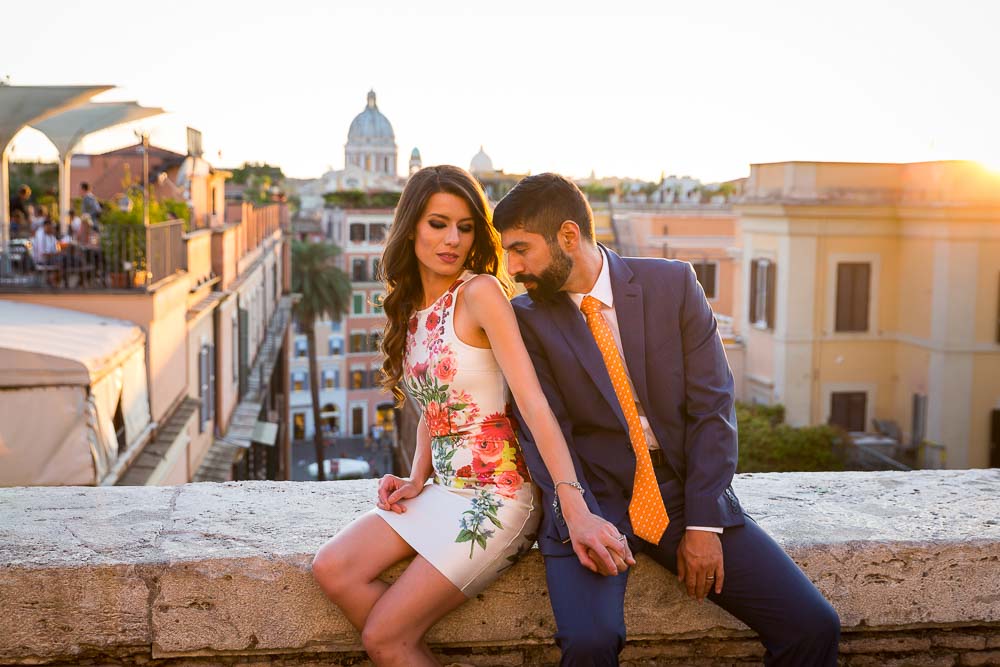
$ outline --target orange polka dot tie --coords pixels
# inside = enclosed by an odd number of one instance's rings
[[[600,301],[590,296],[585,296],[581,305],[581,309],[600,350],[627,423],[632,446],[636,456],[636,469],[632,499],[629,506],[629,514],[635,535],[652,544],[658,544],[669,523],[669,519],[659,491],[647,444],[622,358],[618,350],[610,327],[601,312],[604,306]]]

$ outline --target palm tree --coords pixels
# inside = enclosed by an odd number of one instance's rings
[[[330,319],[338,322],[349,307],[351,292],[351,285],[346,273],[335,264],[335,258],[342,252],[338,246],[328,243],[313,243],[305,241],[292,241],[292,291],[301,295],[294,308],[294,313],[300,326],[307,338],[308,357],[314,428],[314,439],[319,481],[326,481],[323,460],[324,445],[320,422],[319,380],[315,334],[316,319]]]

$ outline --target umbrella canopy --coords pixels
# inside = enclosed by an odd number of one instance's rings
[[[0,244],[5,243],[9,235],[9,215],[7,149],[16,134],[25,126],[39,121],[85,101],[97,94],[113,87],[106,85],[76,86],[13,86],[5,85],[0,87]]]
[[[96,103],[90,102],[66,110],[37,122],[32,123],[33,127],[46,135],[59,151],[59,204],[61,233],[65,234],[67,230],[71,194],[70,189],[70,159],[77,145],[87,135],[107,128],[163,113],[164,109],[140,106],[137,102],[122,102]]]

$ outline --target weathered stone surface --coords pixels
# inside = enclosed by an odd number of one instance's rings
[[[276,664],[350,664],[363,658],[357,633],[321,594],[308,571],[313,552],[352,519],[372,506],[376,483],[363,482],[194,484],[164,488],[0,488],[0,662],[55,661],[96,656],[177,664],[184,658],[195,664],[232,664],[274,659]],[[916,655],[936,647],[970,651],[997,646],[992,631],[977,643],[975,628],[1000,624],[1000,522],[996,510],[1000,489],[1000,470],[887,473],[754,474],[738,476],[733,484],[749,513],[782,544],[837,608],[845,625],[845,653],[851,660],[869,657]],[[719,608],[686,600],[674,577],[642,556],[631,575],[625,613],[631,640],[622,661],[688,664],[753,661],[762,654],[752,632]],[[448,661],[484,664],[545,664],[559,660],[551,639],[555,627],[546,595],[541,558],[533,552],[486,592],[442,620],[428,636]],[[965,640],[939,630],[930,639],[924,630],[943,626],[964,632]],[[872,630],[901,630],[906,636],[871,637]],[[385,575],[391,581],[402,569],[399,565]],[[852,630],[866,633],[854,641]]]
[[[987,646],[987,638],[980,635],[968,634],[956,632],[935,633],[931,637],[932,644],[936,647],[954,649],[977,650],[984,650]]]
[[[965,653],[961,656],[961,665],[970,667],[989,666],[993,666],[1000,665],[1000,651],[983,651],[985,652]]]

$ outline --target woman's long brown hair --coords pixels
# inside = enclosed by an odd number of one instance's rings
[[[379,278],[385,285],[384,309],[387,319],[381,345],[384,358],[380,383],[384,389],[392,392],[399,405],[406,399],[401,386],[408,321],[422,303],[424,297],[414,249],[414,237],[417,225],[431,196],[437,193],[450,193],[466,202],[474,220],[474,240],[464,267],[476,273],[490,274],[498,278],[509,296],[513,293],[513,287],[502,262],[500,236],[492,224],[492,214],[487,197],[478,181],[463,169],[448,165],[425,167],[409,178],[400,198],[379,267]]]

